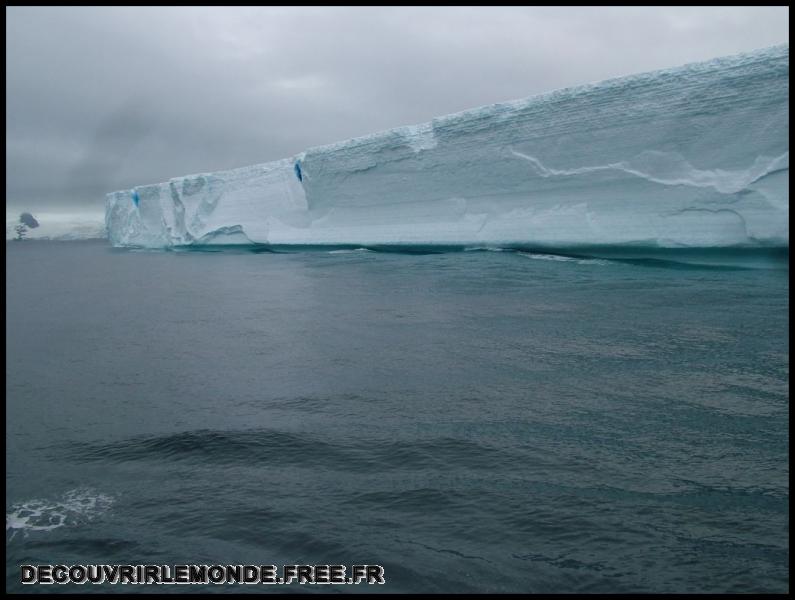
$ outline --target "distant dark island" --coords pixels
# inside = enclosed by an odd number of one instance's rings
[[[39,227],[39,224],[33,215],[27,212],[20,213],[19,221],[20,223],[14,228],[18,236],[13,241],[19,241],[24,240],[29,228],[33,229]]]

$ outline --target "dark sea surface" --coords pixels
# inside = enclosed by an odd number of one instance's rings
[[[785,253],[708,253],[701,258],[674,253],[643,257],[587,258],[512,251],[381,252],[361,250],[155,252],[114,250],[105,242],[42,242],[7,243],[6,584],[8,591],[265,592],[785,592],[789,590],[788,265]],[[384,566],[385,585],[193,586],[21,586],[19,565],[24,564],[376,564]]]

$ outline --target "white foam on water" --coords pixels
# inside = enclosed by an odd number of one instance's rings
[[[368,253],[373,251],[366,248],[357,248],[355,249],[344,249],[332,250],[327,253],[332,254],[339,254],[360,253]]]
[[[14,504],[7,510],[6,519],[6,531],[11,533],[11,540],[18,531],[23,531],[26,535],[31,531],[49,531],[66,526],[77,526],[103,513],[115,502],[112,496],[84,488],[69,490],[57,499],[33,499]]]
[[[535,253],[525,252],[519,252],[517,253],[529,259],[540,260],[558,261],[565,262],[574,262],[578,264],[593,265],[608,265],[613,262],[605,259],[589,258],[579,258],[550,254]]]
[[[502,252],[506,252],[506,251],[510,252],[512,250],[504,248],[495,246],[476,246],[474,247],[465,247],[463,251],[479,251]]]

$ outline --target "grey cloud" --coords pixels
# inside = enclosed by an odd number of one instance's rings
[[[294,8],[290,7],[79,7],[7,8],[7,205],[17,210],[65,209],[101,209],[105,192],[189,173],[230,168],[285,157],[307,148],[480,105],[528,96],[557,88],[714,57],[788,41],[788,8],[784,7],[495,7]]]

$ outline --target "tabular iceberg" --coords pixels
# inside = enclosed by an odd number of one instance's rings
[[[107,194],[106,211],[107,234],[114,245],[153,247],[212,244],[515,244],[557,247],[593,245],[690,246],[788,246],[788,44],[734,56],[562,90],[522,100],[491,105],[437,118],[426,124],[402,127],[309,150],[293,157],[239,169],[174,178],[167,182]]]

